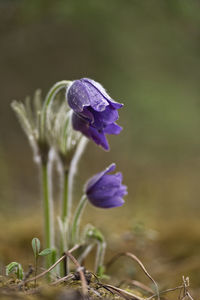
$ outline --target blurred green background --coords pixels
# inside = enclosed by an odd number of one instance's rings
[[[64,79],[77,79],[83,77],[89,77],[101,82],[113,98],[125,105],[121,111],[119,123],[124,129],[120,136],[109,137],[111,150],[108,154],[90,142],[80,167],[81,174],[77,176],[76,186],[78,190],[87,178],[112,162],[116,162],[119,170],[124,173],[124,182],[130,187],[125,207],[119,209],[104,211],[88,208],[89,222],[93,220],[106,231],[110,239],[110,250],[128,249],[139,254],[163,285],[168,287],[181,281],[181,275],[189,275],[194,288],[198,286],[200,279],[200,263],[198,258],[200,247],[200,186],[199,182],[200,162],[200,97],[200,2],[196,0],[78,0],[50,1],[32,0],[26,1],[0,0],[0,75],[1,81],[0,98],[0,216],[2,224],[0,231],[0,260],[2,264],[20,257],[20,251],[15,254],[5,246],[23,248],[30,252],[29,242],[33,235],[41,235],[40,192],[38,186],[38,169],[33,163],[31,150],[10,106],[11,99],[23,100],[26,95],[32,95],[36,88],[41,88],[44,96],[54,82]],[[15,235],[20,232],[20,239]]]

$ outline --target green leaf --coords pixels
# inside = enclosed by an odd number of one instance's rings
[[[16,262],[11,262],[10,264],[6,266],[6,275],[8,276],[18,265],[18,263]]]
[[[23,279],[24,274],[23,269],[21,265],[22,264],[20,264],[16,262],[11,262],[10,264],[6,266],[6,274],[7,276],[12,273],[16,274],[17,278],[21,280]]]
[[[24,274],[23,269],[21,265],[22,264],[18,264],[17,273],[18,274],[16,274],[18,279],[23,280]]]
[[[33,238],[32,241],[32,247],[34,254],[34,255],[36,259],[38,255],[39,255],[40,249],[40,240],[37,238]]]
[[[51,254],[53,251],[53,249],[47,248],[43,250],[38,254],[41,256],[45,256]]]

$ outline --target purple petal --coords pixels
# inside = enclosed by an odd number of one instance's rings
[[[90,121],[90,123],[94,123],[94,116],[92,112],[90,111],[88,107],[84,107],[83,111],[78,114],[85,118],[89,120],[87,121]]]
[[[113,163],[104,170],[95,175],[90,179],[88,181],[86,184],[85,188],[85,192],[88,193],[93,186],[106,174],[115,170],[116,166],[116,165],[117,164]]]
[[[122,197],[128,194],[127,190],[127,186],[123,185],[121,185],[120,189],[117,190],[114,196]]]
[[[114,198],[123,198],[127,193],[127,188],[125,185],[121,185],[122,176],[121,172],[117,174],[113,175],[105,175],[95,184],[92,187],[87,194],[89,201],[93,203],[92,204],[96,203],[96,207],[98,203],[110,202]]]
[[[103,131],[97,131],[99,130],[91,126],[89,128],[89,133],[94,142],[98,145],[102,146],[105,150],[109,150],[109,145],[105,135]]]
[[[90,139],[91,139],[98,145],[102,146],[105,150],[109,150],[109,146],[105,135],[103,131],[99,131],[95,128],[91,126],[89,121],[86,118],[79,114],[73,113],[72,118],[72,123],[74,130],[80,131],[83,134]]]
[[[94,86],[88,81],[84,80],[81,80],[82,84],[84,85],[87,90],[88,96],[89,94],[90,105],[93,109],[100,112],[105,110],[106,108],[109,104],[107,100],[98,89]]]
[[[114,123],[111,124],[107,125],[104,129],[104,133],[108,134],[112,134],[117,135],[121,132],[122,129],[123,128],[118,125]]]
[[[92,196],[91,197],[98,200],[99,199],[107,199],[117,195],[118,191],[120,190],[122,177],[121,173],[116,173],[118,174],[110,175],[103,175],[90,189],[87,193],[88,197]]]
[[[88,93],[88,91],[85,86],[81,81],[82,80],[75,80],[72,84],[72,85],[68,87],[66,94],[69,106],[76,112],[81,112],[85,106],[90,106],[90,96]]]
[[[103,112],[99,112],[93,111],[94,121],[94,126],[98,128],[102,128],[111,123],[115,122],[119,117],[118,111],[110,106],[108,106]]]
[[[114,109],[119,109],[124,105],[122,104],[117,102],[112,99],[108,94],[101,84],[91,79],[87,78],[84,78],[81,80],[91,85],[99,91],[106,100],[108,100],[111,105]]]
[[[86,136],[86,137],[91,138],[89,127],[90,126],[86,119],[75,113],[73,113],[72,118],[72,125],[74,129],[75,130],[79,131]]]
[[[119,109],[124,106],[123,105],[123,104],[117,102],[112,99],[110,100],[108,100],[108,101],[113,108],[115,109]]]
[[[106,91],[102,85],[96,81],[93,80],[88,78],[84,78],[81,80],[91,85],[95,88],[102,94],[105,99],[110,100],[111,100],[111,98]]]
[[[104,192],[110,191],[110,189],[112,189],[116,187],[119,189],[120,186],[122,181],[122,174],[119,172],[115,174],[104,174],[97,183],[93,187],[93,189],[97,189],[102,190],[102,194]]]
[[[104,112],[100,112],[99,114],[101,117],[101,118],[104,122],[110,124],[108,123],[112,123],[118,120],[119,116],[119,114],[117,110],[112,108],[113,107],[110,106],[106,107],[106,108]]]
[[[96,201],[97,200],[90,200],[91,203],[95,206],[101,208],[110,208],[119,207],[123,205],[124,204],[124,200],[120,197],[112,197],[114,198],[100,200],[100,199]]]

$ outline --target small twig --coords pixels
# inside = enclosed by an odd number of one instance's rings
[[[190,294],[188,290],[189,284],[189,279],[187,276],[186,280],[183,275],[183,284],[180,286],[176,286],[178,287],[168,289],[160,292],[160,294],[164,294],[170,292],[178,290],[180,290],[180,293],[178,298],[179,300],[183,300],[187,298],[187,296],[190,300],[194,300]],[[156,296],[156,294],[155,294],[150,297],[146,299],[149,300],[150,300]]]
[[[80,264],[79,263],[71,253],[72,252],[68,251],[64,253],[68,256],[77,268],[77,270],[79,273],[81,281],[82,287],[82,291],[84,296],[86,296],[88,293],[88,288],[86,279],[82,268]]]
[[[191,296],[189,292],[186,292],[186,297],[187,295],[190,300],[194,300],[192,296]]]
[[[124,298],[128,300],[145,300],[145,299],[138,296],[132,293],[128,292],[124,290],[111,285],[105,284],[101,285],[105,288],[105,287],[114,291],[119,295]]]
[[[73,274],[68,274],[68,275],[59,279],[55,281],[50,284],[50,285],[54,286],[52,285],[56,285],[60,283],[68,280],[73,278]]]
[[[31,281],[36,280],[42,277],[49,272],[58,264],[63,260],[64,260],[66,256],[64,255],[59,259],[48,269],[34,277],[29,279],[25,281],[24,280],[24,284],[25,284]]]
[[[122,256],[126,256],[129,257],[138,263],[146,275],[154,284],[156,289],[156,293],[158,300],[160,300],[159,291],[159,290],[158,286],[156,282],[153,278],[147,271],[145,267],[138,257],[137,257],[133,254],[129,252],[122,252],[124,253],[120,253],[116,255],[107,263],[107,267],[108,267],[120,257]]]
[[[184,275],[182,278],[183,282],[183,297],[180,299],[183,300],[187,297],[191,300],[194,300],[192,296],[190,294],[188,290],[189,285],[190,285],[189,281],[189,277],[186,277],[185,279]]]
[[[34,277],[24,281],[23,284],[25,284],[31,281],[36,280],[42,277],[47,273],[49,272],[58,264],[63,260],[65,259],[66,255],[66,254],[64,255],[60,258],[48,269]],[[75,245],[73,248],[68,251],[68,253],[70,253],[74,251],[80,247],[80,245]]]

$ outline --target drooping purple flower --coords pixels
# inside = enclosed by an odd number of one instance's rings
[[[90,139],[92,139],[97,145],[101,145],[105,150],[109,150],[108,142],[105,135],[108,134],[112,134],[116,135],[119,134],[122,128],[115,123],[119,117],[118,113],[118,109],[122,107],[123,105],[112,100],[105,90],[100,84],[93,80],[86,78],[84,78],[79,80],[75,80],[68,88],[66,94],[69,106],[72,108],[73,112],[72,120],[73,128],[81,132]]]
[[[120,172],[115,174],[108,175],[108,173],[114,171],[116,167],[116,166],[113,162],[108,168],[92,177],[86,184],[85,188],[85,192],[89,201],[95,206],[102,208],[109,208],[121,206],[124,204],[123,196],[127,194],[127,187],[124,185],[122,185],[122,175]]]

